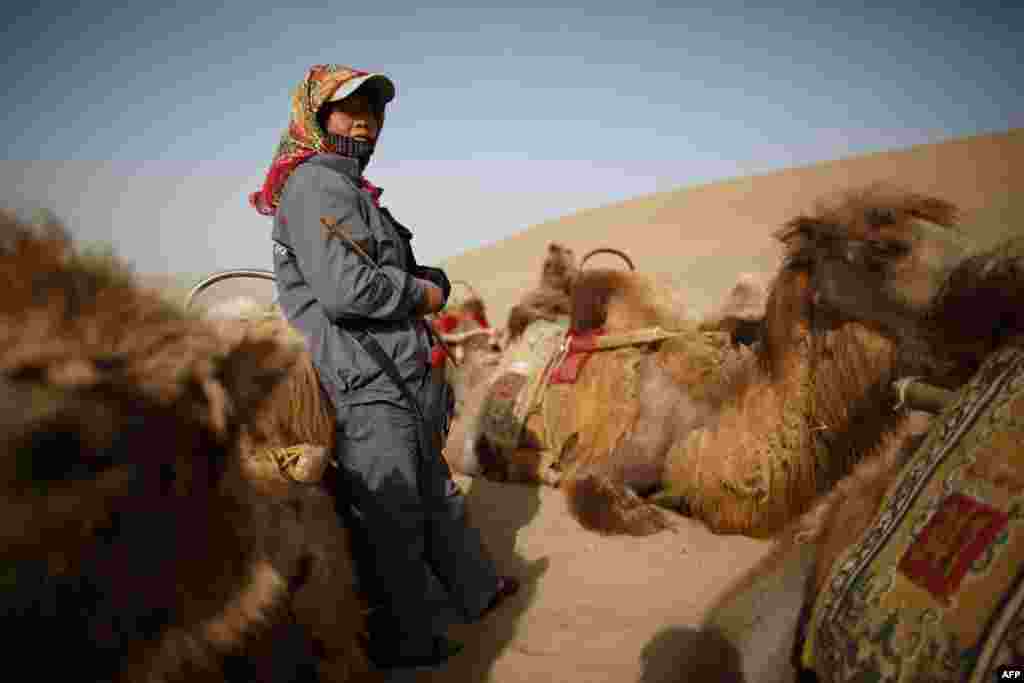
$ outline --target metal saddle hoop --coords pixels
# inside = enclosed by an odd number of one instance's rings
[[[608,254],[616,256],[623,260],[631,272],[636,270],[633,260],[623,251],[615,248],[603,247],[592,250],[583,256],[579,264],[578,268],[582,271],[587,261],[593,257],[600,254]]]
[[[266,280],[276,283],[276,279],[272,271],[264,269],[259,269],[237,268],[218,271],[206,277],[193,286],[185,298],[185,306],[186,310],[190,309],[195,298],[202,292],[216,283],[233,278],[248,277]]]

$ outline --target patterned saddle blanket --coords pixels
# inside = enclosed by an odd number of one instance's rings
[[[558,351],[569,325],[568,318],[554,322],[542,320],[533,322],[524,332],[520,342],[505,352],[488,389],[478,417],[478,432],[486,435],[493,444],[503,451],[512,451],[518,447],[525,424],[544,379],[545,370]]]
[[[877,517],[861,538],[839,557],[812,609],[802,652],[802,665],[816,672],[820,681],[990,681],[1000,665],[1024,663],[1024,430],[1024,349],[1006,347],[992,355],[951,405],[938,417],[927,437],[887,492]]]

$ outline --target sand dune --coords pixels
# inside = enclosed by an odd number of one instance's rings
[[[954,201],[990,236],[1010,229],[1008,219],[1024,217],[1024,128],[1006,132],[966,137],[939,143],[861,156],[664,192],[581,212],[529,228],[505,240],[452,257],[443,263],[451,277],[469,280],[483,295],[496,321],[502,321],[524,286],[535,281],[546,244],[553,239],[567,243],[579,254],[605,245],[627,250],[640,270],[662,274],[686,289],[693,314],[705,312],[729,289],[739,271],[770,272],[779,256],[769,234],[784,221],[813,206],[815,199],[832,192],[877,181],[892,182]],[[591,261],[595,265],[620,263],[611,256],[600,256]]]

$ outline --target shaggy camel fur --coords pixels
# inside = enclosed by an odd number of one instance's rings
[[[986,252],[975,254],[961,234],[926,215],[921,206],[940,208],[947,218],[955,213],[951,206],[935,199],[899,193],[889,188],[874,187],[844,196],[836,204],[820,206],[817,214],[792,220],[778,235],[790,249],[791,262],[802,262],[814,270],[818,305],[828,311],[830,325],[838,325],[847,320],[860,320],[910,347],[897,353],[898,371],[935,370],[935,378],[949,382],[976,374],[978,368],[1006,350],[1024,348],[1024,267],[1024,240],[1012,240]],[[769,561],[757,567],[724,598],[707,623],[705,634],[724,634],[739,652],[750,681],[795,680],[794,659],[772,656],[780,631],[792,647],[804,634],[805,622],[822,594],[838,561],[878,529],[880,508],[895,494],[895,481],[910,471],[909,465],[930,456],[951,434],[942,423],[957,416],[953,407],[929,430],[919,430],[898,449],[867,460],[782,537],[772,559],[781,569],[773,569]],[[1003,500],[1007,492],[1024,490],[1019,469],[1008,455],[1019,449],[1020,429],[1017,436],[996,431],[969,448],[994,449],[964,471],[975,489],[982,484],[1002,493],[991,498],[992,502]],[[946,660],[936,654],[903,661],[902,681],[934,680],[939,668],[950,667],[940,675],[967,678],[961,660]],[[755,606],[757,585],[786,575],[791,589],[774,593],[774,612],[786,612],[785,623],[772,625],[773,636],[752,617],[754,608],[764,613],[764,604]],[[847,680],[819,659],[815,661],[823,680]],[[903,634],[904,643],[924,637],[923,623]],[[1023,410],[1018,388],[1017,399],[1000,411]],[[977,613],[973,622],[981,623],[990,616]],[[875,667],[874,661],[862,660],[862,667]],[[975,391],[991,387],[986,379]],[[1000,659],[985,659],[990,668]],[[957,624],[937,622],[952,630]]]
[[[296,620],[306,628],[318,644],[321,679],[342,681],[366,668],[361,654],[353,667],[353,654],[357,636],[364,626],[361,609],[352,610],[352,604],[362,605],[357,597],[348,534],[336,513],[327,478],[322,485],[292,481],[293,473],[282,467],[275,453],[298,445],[320,449],[321,458],[333,451],[336,432],[334,411],[321,386],[310,356],[304,347],[288,373],[257,409],[241,436],[241,456],[242,470],[256,490],[272,501],[292,502],[296,527],[290,533],[304,536],[314,550],[311,576],[303,590],[295,596],[292,607]],[[217,321],[218,332],[226,339],[247,335],[301,345],[301,337],[280,314],[277,308],[256,307],[239,311],[239,319]]]
[[[672,444],[664,479],[667,501],[680,501],[685,512],[705,522],[716,533],[739,533],[759,537],[770,536],[808,509],[812,502],[878,446],[883,434],[897,428],[900,417],[891,411],[890,384],[893,379],[891,343],[864,326],[853,323],[828,331],[813,324],[809,273],[799,266],[787,266],[775,277],[767,303],[762,340],[721,385],[707,390],[718,397],[719,408],[706,425]]]
[[[717,532],[766,536],[776,533],[851,469],[856,462],[871,455],[886,432],[898,428],[899,417],[891,411],[890,386],[901,351],[881,329],[855,320],[832,321],[829,311],[814,302],[821,299],[820,274],[796,246],[797,227],[812,224],[810,217],[799,217],[779,234],[794,245],[771,287],[760,341],[746,367],[746,379],[707,428],[695,431],[673,446],[665,478],[666,500],[683,505]],[[864,231],[864,216],[885,216],[891,221],[952,225],[956,215],[954,208],[938,200],[872,189],[837,208],[822,209],[821,216],[861,216],[857,230]],[[912,290],[913,283],[904,280],[900,285]]]
[[[633,429],[638,420],[663,431],[657,412],[658,383],[665,375],[692,389],[693,411],[688,424],[672,425],[681,431],[704,417],[700,388],[716,370],[728,344],[725,334],[700,334],[686,318],[675,293],[660,288],[652,277],[607,268],[581,272],[573,289],[571,329],[580,334],[598,330],[613,334],[657,326],[679,332],[676,338],[597,352],[587,359],[573,384],[544,384],[539,409],[528,416],[520,447],[506,451],[496,447],[480,428],[480,415],[472,415],[460,461],[461,471],[506,480],[562,484],[574,515],[588,528],[613,533],[647,534],[666,528],[668,520],[660,509],[641,500],[638,495],[658,485],[667,444],[644,429]],[[523,390],[528,381],[526,376],[503,373],[512,369],[501,365],[492,376],[512,392]],[[497,384],[490,382],[474,387],[471,402],[482,413]],[[527,340],[526,335],[503,356],[503,365]]]
[[[61,230],[35,230],[4,215],[0,233],[0,367],[2,502],[3,615],[12,621],[7,644],[15,652],[48,642],[61,656],[36,658],[32,665],[37,675],[56,674],[72,662],[77,675],[87,680],[149,681],[316,680],[323,647],[314,631],[298,622],[323,571],[319,557],[346,553],[330,547],[297,511],[310,504],[310,491],[293,489],[267,497],[239,465],[240,432],[295,361],[297,349],[252,334],[228,339],[209,324],[184,315],[156,295],[139,290],[128,271],[117,262],[94,262],[75,252]],[[333,680],[348,680],[365,667],[357,650],[333,655]],[[329,605],[338,609],[340,623],[359,619],[361,606],[342,582]],[[335,579],[345,579],[346,568],[338,566]]]
[[[832,326],[845,319],[862,321],[898,343],[901,364],[909,374],[927,376],[934,382],[943,382],[960,387],[999,340],[995,332],[976,336],[973,330],[960,323],[980,320],[1005,318],[1011,331],[1019,317],[1002,293],[991,292],[991,299],[980,296],[973,300],[974,312],[958,303],[955,292],[972,291],[971,282],[951,281],[953,269],[974,251],[969,237],[958,225],[957,207],[939,199],[905,192],[883,185],[876,185],[842,195],[831,204],[820,202],[815,213],[796,217],[775,234],[785,246],[790,264],[806,264],[813,271],[817,314],[822,323]],[[944,282],[953,288],[945,311],[933,305]]]
[[[247,335],[275,340],[301,350],[287,375],[260,405],[242,434],[243,453],[249,455],[272,449],[280,449],[302,444],[333,450],[335,435],[335,417],[328,397],[324,394],[311,358],[305,349],[301,335],[289,325],[276,305],[266,306],[255,303],[235,302],[226,305],[224,309],[233,311],[231,316],[212,320],[211,324],[226,340],[239,339]]]
[[[705,616],[699,637],[687,645],[693,648],[693,657],[680,657],[686,664],[676,680],[717,680],[717,663],[699,656],[700,649],[726,646],[739,661],[744,683],[791,683],[798,680],[794,656],[806,592],[817,594],[828,568],[842,549],[830,530],[844,529],[843,535],[857,534],[869,524],[889,484],[926,432],[931,416],[916,413],[896,431],[887,434],[874,455],[856,465],[853,471],[803,515],[792,522],[774,538],[775,545],[765,557],[731,584],[715,601]]]
[[[523,447],[510,454],[494,447],[485,435],[470,429],[462,456],[462,470],[503,478],[562,482],[575,517],[587,528],[610,533],[649,533],[665,527],[665,518],[640,497],[662,487],[656,499],[706,522],[715,532],[769,536],[810,507],[811,503],[881,443],[882,435],[899,427],[900,418],[889,409],[893,354],[889,341],[862,325],[850,324],[831,331],[812,327],[810,273],[797,262],[783,268],[772,285],[761,338],[754,351],[739,349],[729,353],[707,346],[708,337],[691,336],[662,342],[653,355],[636,348],[599,352],[588,360],[575,384],[546,387],[544,412],[529,417]],[[627,330],[658,323],[669,328],[686,325],[665,315],[664,293],[621,271],[589,271],[579,277],[573,297],[572,326],[577,330]],[[480,389],[474,403],[483,407],[488,391]],[[525,378],[510,390],[522,389]]]
[[[586,362],[575,384],[547,386],[542,411],[528,418],[522,447],[511,454],[501,452],[471,428],[461,460],[462,471],[518,480],[561,482],[575,517],[587,528],[608,533],[647,534],[666,528],[666,517],[641,496],[663,487],[659,500],[685,501],[685,510],[718,532],[768,536],[796,517],[876,445],[881,434],[897,427],[898,419],[887,409],[892,345],[865,328],[853,325],[830,333],[810,334],[809,275],[796,267],[779,275],[772,289],[764,335],[755,352],[716,347],[713,337],[693,333],[659,343],[653,353],[636,347],[596,353]],[[667,328],[688,329],[676,306],[649,279],[612,269],[581,273],[573,295],[572,325],[575,330],[624,331],[659,324]],[[484,406],[485,390],[473,402]]]

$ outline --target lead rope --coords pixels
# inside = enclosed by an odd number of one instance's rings
[[[323,480],[309,481],[301,480],[292,475],[288,468],[302,457],[305,447],[309,444],[298,444],[292,446],[268,449],[263,452],[277,467],[280,474],[287,480],[293,483],[310,486],[320,486]],[[329,466],[339,469],[339,465],[335,459],[326,454],[326,460]]]

